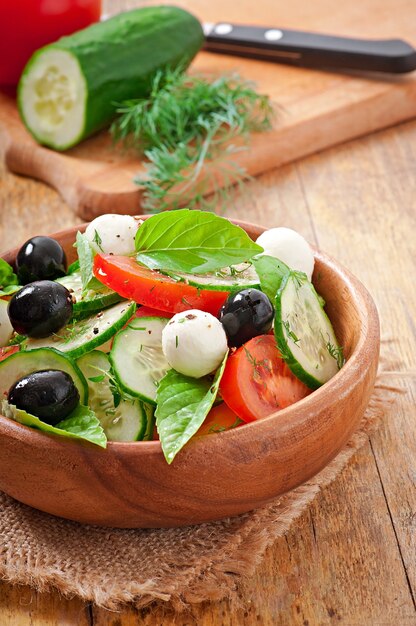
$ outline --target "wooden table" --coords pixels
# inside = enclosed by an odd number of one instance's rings
[[[69,625],[120,626],[164,624],[210,626],[309,626],[335,624],[350,626],[408,626],[416,624],[415,596],[416,590],[416,424],[415,399],[416,309],[415,268],[416,248],[416,125],[415,121],[330,150],[265,175],[248,185],[244,194],[226,211],[226,215],[262,223],[266,226],[284,225],[295,228],[316,245],[349,267],[368,287],[379,307],[384,343],[398,358],[396,369],[403,373],[402,381],[407,390],[379,430],[355,456],[338,478],[316,498],[315,502],[270,550],[249,585],[246,597],[250,599],[245,609],[231,609],[226,601],[197,608],[197,617],[142,613],[127,609],[121,613],[109,612],[73,599],[64,599],[56,593],[40,594],[28,588],[0,584],[0,626],[36,626]],[[13,246],[33,235],[51,232],[76,224],[79,220],[53,190],[39,183],[2,171],[0,182],[0,251]]]

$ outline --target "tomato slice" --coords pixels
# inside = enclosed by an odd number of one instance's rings
[[[8,346],[0,348],[0,361],[4,360],[11,355],[19,351],[21,346],[17,345],[13,345],[15,346]]]
[[[222,402],[211,409],[202,425],[197,432],[195,436],[217,433],[239,426],[241,422],[238,416],[223,402]]]
[[[124,297],[135,301],[140,304],[156,309],[173,313],[194,309],[199,309],[210,313],[216,316],[229,294],[228,292],[211,290],[202,290],[182,282],[178,282],[171,278],[139,265],[133,257],[105,255],[96,254],[94,261],[94,274],[97,279]]]
[[[298,401],[308,395],[312,391],[295,377],[281,357],[274,339],[271,335],[262,335],[252,339],[229,356],[220,385],[220,390],[222,397],[228,406],[243,420],[248,422],[263,418]]]

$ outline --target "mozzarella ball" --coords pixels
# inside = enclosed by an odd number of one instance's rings
[[[135,251],[135,237],[138,227],[143,222],[129,215],[105,214],[94,219],[88,226],[85,233],[93,248],[97,253],[101,253],[117,255],[132,255]]]
[[[13,334],[14,330],[11,324],[8,314],[8,301],[0,299],[0,347],[3,347],[7,345]]]
[[[267,230],[257,238],[256,243],[264,248],[264,254],[272,256],[282,261],[292,269],[303,272],[307,275],[309,280],[311,279],[314,267],[314,256],[311,248],[308,243],[300,234],[293,230],[285,227],[279,227]]]
[[[165,356],[170,366],[177,371],[185,375],[195,378],[199,378],[212,372],[219,367],[228,349],[226,335],[222,325],[218,319],[209,313],[198,310],[189,310],[175,315],[164,328],[162,334],[162,348]]]

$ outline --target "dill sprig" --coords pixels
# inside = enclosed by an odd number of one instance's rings
[[[232,185],[241,184],[248,178],[247,172],[232,159],[235,154],[247,148],[250,133],[270,130],[274,112],[268,96],[257,93],[252,84],[235,75],[216,78],[211,81],[204,77],[184,75],[182,68],[157,72],[153,80],[150,98],[125,101],[118,108],[119,116],[112,125],[113,137],[127,146],[136,148],[147,159],[145,176],[136,177],[135,182],[144,188],[144,208],[153,212],[180,207],[186,203],[188,207],[210,209],[227,198],[226,188]],[[212,194],[210,198],[204,198],[207,193]]]
[[[327,349],[331,357],[335,359],[337,363],[338,369],[341,369],[345,363],[345,360],[343,352],[343,347],[341,346],[336,346],[332,344],[328,341],[326,344]]]

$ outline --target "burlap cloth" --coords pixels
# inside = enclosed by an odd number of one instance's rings
[[[7,581],[31,585],[41,591],[55,587],[67,596],[77,596],[114,610],[129,601],[139,608],[156,601],[169,603],[169,607],[177,610],[205,600],[218,600],[224,597],[237,598],[238,584],[252,574],[268,546],[288,530],[291,524],[304,510],[322,488],[333,480],[360,446],[368,440],[368,436],[391,410],[391,405],[400,390],[391,380],[400,381],[390,362],[389,371],[382,365],[370,403],[360,426],[342,452],[314,479],[270,504],[254,512],[212,523],[178,529],[132,530],[105,529],[62,520],[27,507],[0,492],[0,576]]]

